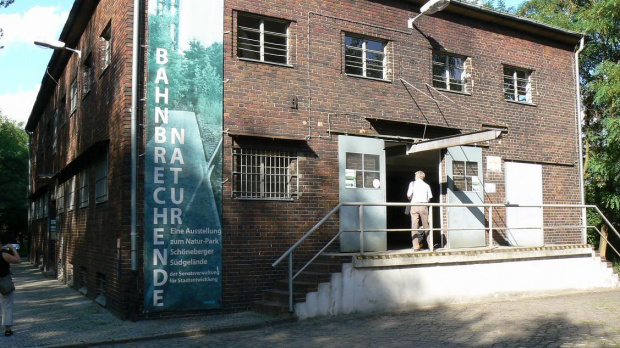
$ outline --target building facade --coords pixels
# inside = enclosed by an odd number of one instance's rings
[[[581,35],[455,0],[441,12],[417,17],[423,1],[249,1],[77,0],[59,39],[81,51],[55,50],[26,128],[31,134],[30,218],[31,260],[124,319],[202,312],[215,313],[245,310],[286,273],[271,265],[340,202],[371,202],[379,205],[363,208],[362,225],[369,230],[362,245],[365,251],[383,252],[411,247],[410,223],[401,206],[380,205],[389,202],[406,202],[406,191],[415,171],[423,170],[438,205],[432,208],[436,249],[585,244],[582,229],[527,228],[545,225],[580,225],[581,210],[511,210],[510,205],[581,204],[575,49]],[[360,252],[358,207],[343,207],[336,218],[328,220],[300,249],[302,255],[315,253],[339,231],[344,231],[335,248],[340,252]],[[509,204],[491,214],[484,207],[464,207],[457,204]],[[488,223],[507,227],[489,235]]]

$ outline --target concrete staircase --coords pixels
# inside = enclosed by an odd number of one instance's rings
[[[351,263],[351,256],[343,256],[321,255],[293,281],[293,302],[294,304],[306,301],[307,295],[309,293],[318,291],[319,284],[330,282],[332,274],[341,272],[343,263]],[[289,300],[288,279],[283,279],[276,282],[275,288],[268,290],[263,293],[263,299],[252,303],[252,309],[257,312],[265,314],[285,317],[294,316],[289,311]]]
[[[600,259],[601,262],[604,268],[610,269],[611,273],[615,275],[618,279],[619,285],[620,283],[620,275],[616,270],[611,262],[607,261],[605,257],[601,257],[599,252],[595,249],[593,249],[594,253],[594,257]]]

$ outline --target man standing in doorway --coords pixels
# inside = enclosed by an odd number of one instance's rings
[[[431,246],[429,242],[428,221],[428,207],[423,205],[419,205],[417,206],[412,206],[410,211],[412,226],[412,242],[414,251],[417,251],[421,249],[420,243],[425,236],[427,237],[427,245]],[[421,171],[417,171],[415,174],[415,181],[412,181],[409,185],[407,193],[407,197],[411,203],[429,203],[433,196],[429,185],[424,182],[425,173]],[[420,223],[425,230],[419,231]]]

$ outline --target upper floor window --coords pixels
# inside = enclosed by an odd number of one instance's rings
[[[381,79],[387,79],[387,69],[386,42],[381,40],[345,35],[345,73],[347,74],[365,77]]]
[[[233,196],[238,198],[255,199],[289,200],[298,195],[298,162],[297,157],[294,153],[286,151],[259,149],[237,148],[233,148]]]
[[[289,41],[288,36],[289,22],[280,20],[261,17],[239,13],[237,20],[237,57],[266,62],[284,64],[288,64],[289,49],[288,44]]]
[[[53,127],[52,132],[53,136],[52,143],[52,154],[55,154],[57,149],[57,143],[58,123],[58,110],[56,110],[53,116],[52,127]]]
[[[66,95],[64,95],[60,98],[58,107],[57,111],[59,124],[61,127],[65,125],[66,119]]]
[[[70,106],[70,110],[71,114],[75,112],[77,110],[78,100],[78,91],[77,78],[76,76],[71,83],[70,88],[70,102],[69,100]]]
[[[511,67],[504,67],[504,96],[506,100],[511,101],[530,103],[532,102],[531,87],[531,82],[530,80],[531,72],[527,70]]]
[[[82,86],[83,90],[82,92],[83,98],[89,93],[93,86],[94,81],[94,77],[95,65],[93,60],[92,55],[89,55],[84,62],[84,65],[82,71]]]
[[[467,58],[450,54],[435,52],[433,55],[433,85],[434,87],[451,91],[468,92],[467,88],[466,67]]]
[[[98,203],[106,202],[108,199],[108,158],[107,154],[96,163],[96,167],[95,189],[95,202]]]
[[[101,69],[102,73],[110,64],[111,60],[111,26],[109,23],[106,28],[103,32],[100,37],[100,57]]]

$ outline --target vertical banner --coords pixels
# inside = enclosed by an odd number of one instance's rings
[[[148,0],[148,61],[146,127],[145,179],[144,250],[145,311],[178,311],[217,308],[221,307],[222,235],[221,225],[222,193],[223,44],[223,0]]]

